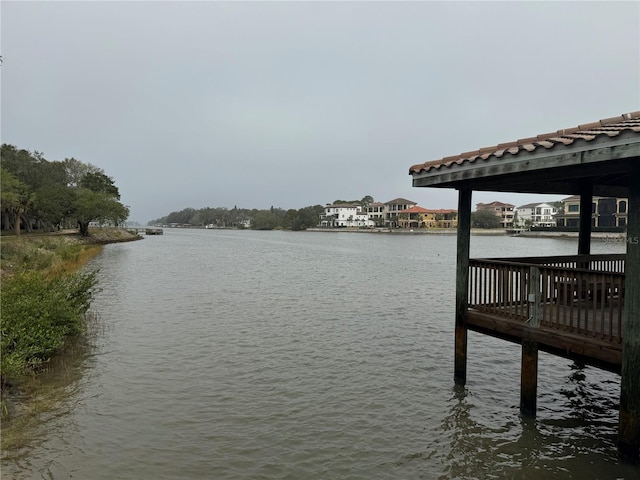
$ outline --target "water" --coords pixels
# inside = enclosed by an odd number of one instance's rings
[[[640,478],[640,468],[618,463],[616,449],[619,377],[540,353],[538,418],[522,418],[519,413],[520,346],[470,332],[467,386],[453,386],[453,340],[455,261],[455,236],[184,230],[168,230],[162,235],[137,242],[107,246],[89,268],[100,268],[101,292],[91,308],[99,314],[102,329],[80,358],[74,357],[42,379],[40,388],[57,392],[55,407],[29,415],[36,420],[23,429],[27,444],[3,451],[2,478],[161,479],[495,479]],[[568,240],[473,236],[471,256],[521,256],[576,253],[576,241]],[[595,243],[593,252],[623,252],[624,245]]]

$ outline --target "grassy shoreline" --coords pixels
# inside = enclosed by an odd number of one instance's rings
[[[44,234],[3,235],[0,240],[1,328],[0,387],[4,396],[7,387],[19,387],[25,377],[36,372],[75,338],[83,335],[87,329],[86,313],[97,287],[96,272],[81,272],[82,267],[100,252],[105,244],[137,240],[143,238],[124,229],[109,228],[91,229],[89,237],[82,237],[75,231],[67,231]],[[7,409],[3,402],[3,416]]]

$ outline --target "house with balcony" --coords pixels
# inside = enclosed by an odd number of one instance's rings
[[[375,226],[384,226],[385,212],[385,207],[384,203],[378,202],[374,202],[367,204],[365,210],[368,216],[368,218],[374,222]]]
[[[606,197],[594,196],[590,207],[591,215],[591,226],[603,229],[614,227],[626,227],[627,221],[628,200],[625,198]],[[578,228],[580,219],[580,198],[577,194],[561,200],[563,207],[563,212],[555,214],[557,227],[569,227]]]
[[[397,198],[384,203],[383,205],[384,223],[387,228],[399,228],[399,213],[409,209],[417,205],[417,203],[403,198]]]
[[[555,215],[558,213],[556,207],[547,203],[530,203],[525,205],[515,208],[513,218],[513,227],[516,228],[541,227],[551,227],[556,226],[555,219]]]
[[[425,227],[425,215],[429,212],[425,208],[415,205],[408,209],[402,210],[398,213],[398,228],[415,228],[417,229]]]
[[[448,209],[427,209],[416,205],[408,209],[400,211],[398,215],[398,224],[399,228],[455,228],[457,225],[457,211]]]
[[[513,224],[514,209],[515,207],[514,205],[497,201],[489,203],[479,203],[475,206],[477,211],[489,211],[493,213],[500,218],[500,223],[503,228],[508,229],[512,228]]]
[[[458,213],[457,210],[445,209],[436,209],[438,210],[427,209],[425,216],[425,228],[457,228],[457,217]]]
[[[324,207],[324,212],[320,217],[320,226],[333,228],[340,227],[365,227],[370,228],[376,225],[369,217],[360,204],[346,204],[329,204]]]

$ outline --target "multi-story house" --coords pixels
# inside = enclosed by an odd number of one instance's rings
[[[436,210],[427,210],[425,217],[425,228],[456,228],[458,223],[458,214],[457,210],[445,209],[440,209]]]
[[[398,213],[398,224],[400,228],[453,228],[457,227],[457,210],[444,210],[446,209],[434,210],[426,209],[417,205]]]
[[[370,220],[374,222],[376,226],[384,226],[384,204],[380,202],[372,202],[366,206],[366,211]]]
[[[375,224],[362,209],[361,204],[348,204],[329,204],[325,206],[324,212],[320,217],[320,226],[325,227],[373,227]]]
[[[383,214],[384,212],[384,224],[389,228],[395,228],[399,227],[399,218],[398,214],[403,210],[407,210],[417,205],[417,203],[403,198],[397,198],[384,203]]]
[[[500,217],[500,222],[502,227],[506,229],[512,227],[513,223],[514,209],[514,205],[497,201],[495,201],[487,204],[483,203],[479,203],[475,206],[477,211],[489,211],[493,212],[496,216]]]
[[[428,210],[422,207],[415,205],[408,209],[403,210],[398,213],[398,227],[403,228],[423,228],[425,225],[425,218]]]
[[[628,202],[626,198],[601,197],[595,196],[592,199],[592,226],[604,228],[613,227],[625,227],[627,218],[628,206]],[[556,214],[556,225],[560,227],[578,227],[580,215],[580,196],[575,195],[562,200],[563,206],[563,212]]]
[[[531,203],[515,208],[513,219],[513,227],[520,228],[532,226],[537,227],[552,227],[556,225],[554,216],[557,212],[557,208],[552,205],[547,203]]]

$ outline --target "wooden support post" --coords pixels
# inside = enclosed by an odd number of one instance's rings
[[[538,350],[538,343],[523,339],[522,344],[520,410],[523,415],[535,417],[537,405]],[[540,271],[538,267],[532,266],[529,271],[529,287],[528,294],[529,312],[528,325],[532,328],[538,328],[540,324],[540,307],[541,301],[540,278]]]
[[[622,358],[618,445],[621,456],[626,460],[636,463],[640,462],[640,166],[636,166],[628,181],[629,187],[627,233],[627,249],[623,322],[623,351]]]
[[[468,189],[459,190],[458,209],[457,246],[456,289],[455,334],[455,347],[454,380],[456,384],[466,384],[467,359],[467,338],[466,313],[468,301],[469,263],[471,220],[471,203],[472,191]]]
[[[523,340],[522,345],[521,376],[521,385],[520,410],[523,415],[535,417],[537,405],[537,387],[538,365],[538,346],[536,342],[532,342],[527,340]]]
[[[590,248],[592,225],[593,186],[590,184],[584,184],[581,189],[580,198],[579,238],[578,239],[578,255],[590,255]]]

